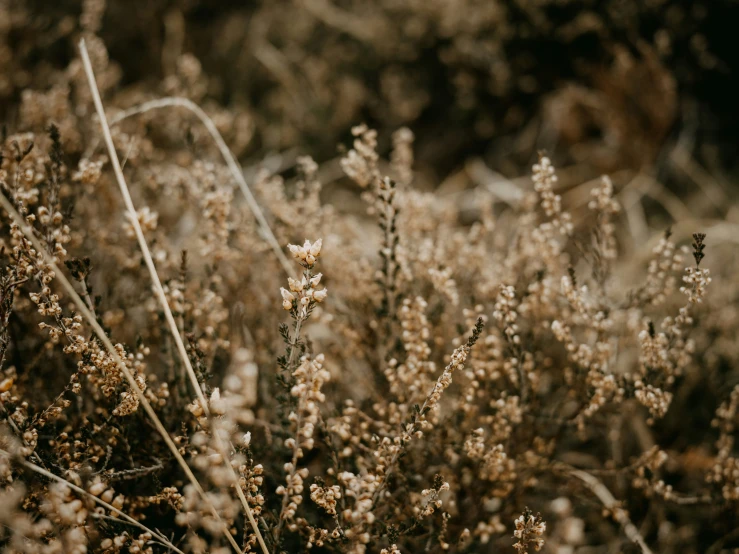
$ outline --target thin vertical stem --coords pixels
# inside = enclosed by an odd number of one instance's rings
[[[121,167],[104,110],[91,63],[83,38],[79,45],[88,82],[101,125],[104,137],[119,187],[123,196],[141,250],[154,286],[154,291],[165,314],[166,319],[189,377],[206,417],[210,418],[210,412],[207,401],[203,393],[191,363],[169,305],[137,216]],[[217,449],[221,455],[232,479],[234,487],[264,554],[270,554],[265,543],[251,509],[240,485],[239,480],[230,462],[230,457],[225,446],[221,440],[217,429],[211,424],[212,435]]]

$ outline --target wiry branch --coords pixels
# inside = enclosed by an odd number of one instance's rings
[[[626,511],[619,506],[617,501],[608,488],[598,479],[589,473],[582,470],[571,470],[570,473],[585,483],[585,484],[601,502],[612,513],[614,518],[622,527],[627,538],[639,546],[644,554],[653,554],[636,527],[629,518]]]

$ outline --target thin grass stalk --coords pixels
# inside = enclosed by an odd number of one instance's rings
[[[627,514],[619,505],[615,498],[607,487],[598,479],[585,471],[576,469],[571,471],[571,474],[579,479],[594,493],[607,509],[611,510],[614,515],[614,519],[621,525],[627,538],[638,545],[643,554],[654,554],[648,546],[639,531],[629,518]]]
[[[147,527],[125,513],[85,490],[75,485],[69,481],[46,470],[24,459],[16,460],[22,466],[43,476],[55,481],[66,485],[76,492],[91,499],[98,504],[108,510],[118,515],[132,525],[148,533],[157,538],[163,545],[180,554],[185,554],[167,539],[164,535]],[[4,450],[0,449],[0,454],[4,455],[12,459],[11,453]]]
[[[109,154],[116,178],[143,256],[151,277],[155,294],[164,311],[166,321],[169,326],[187,374],[203,409],[207,411],[207,402],[198,381],[170,308],[145,238],[120,165],[107,121],[87,49],[83,38],[79,46],[88,82],[102,129],[104,138]]]
[[[165,97],[156,100],[148,101],[128,109],[119,114],[110,120],[109,124],[113,126],[130,117],[156,109],[171,107],[182,107],[192,112],[206,128],[213,139],[255,218],[259,224],[266,239],[288,277],[293,275],[293,269],[290,263],[279,244],[262,210],[246,182],[242,169],[237,162],[211,118],[195,103],[186,98],[176,97]]]
[[[210,420],[210,412],[208,404],[186,351],[184,344],[167,299],[138,219],[130,194],[114,145],[85,43],[83,38],[79,44],[81,54],[88,81],[103,132],[104,137],[118,183],[131,219],[137,238],[154,286],[154,291],[165,314],[170,330],[187,373],[194,388],[206,417]],[[230,456],[215,427],[211,425],[212,434],[216,447],[223,459],[248,519],[262,549],[264,554],[270,554],[247,500],[240,486],[238,477],[230,462]]]

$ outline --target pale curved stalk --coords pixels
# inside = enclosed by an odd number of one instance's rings
[[[608,488],[597,478],[583,470],[573,469],[570,473],[579,479],[595,494],[605,507],[613,513],[614,518],[622,527],[627,538],[639,546],[643,554],[653,554],[636,527],[631,521],[625,511],[619,507],[618,503]]]
[[[91,499],[99,505],[123,518],[129,523],[145,532],[149,533],[167,547],[179,554],[185,554],[173,544],[162,534],[147,527],[118,509],[83,489],[75,485],[67,480],[52,473],[34,464],[23,459],[20,459],[16,462],[28,469],[55,481],[64,484],[76,492]],[[0,454],[5,455],[12,459],[11,454],[4,450],[0,449]]]
[[[174,339],[188,376],[203,409],[207,411],[207,402],[199,384],[170,308],[166,299],[166,295],[159,278],[133,203],[132,199],[121,168],[107,121],[87,49],[83,38],[79,45],[85,71],[87,75],[88,82],[101,125],[105,142],[107,147],[116,178],[143,256],[152,280],[154,292],[164,311],[165,317]]]
[[[88,81],[118,184],[122,194],[143,255],[153,283],[155,293],[164,313],[181,358],[206,417],[210,419],[210,410],[186,351],[183,341],[169,305],[137,216],[118,158],[102,103],[85,43],[83,38],[79,45]],[[212,434],[217,449],[223,458],[224,464],[228,469],[235,489],[264,554],[270,554],[268,550],[244,493],[240,486],[238,477],[230,462],[230,457],[216,429],[212,428]],[[236,163],[226,147],[230,161]]]
[[[270,227],[262,210],[246,182],[241,168],[228,147],[213,121],[197,104],[186,98],[176,97],[166,97],[148,101],[124,111],[111,119],[110,126],[115,125],[127,118],[156,109],[171,107],[182,107],[192,112],[206,128],[213,139],[254,216],[259,224],[265,237],[285,272],[287,276],[292,276],[292,267],[284,253]]]
[[[241,551],[216,509],[206,496],[205,492],[160,420],[143,392],[138,386],[132,374],[119,355],[111,341],[83,300],[55,262],[48,254],[29,226],[9,201],[4,194],[0,194],[0,204],[8,213],[22,231],[27,240],[31,243],[47,265],[54,271],[56,279],[72,300],[81,314],[89,323],[96,335],[113,359],[117,366],[128,382],[131,391],[135,393],[140,403],[191,483],[204,501],[217,521],[221,524],[224,534],[232,546],[237,552]]]

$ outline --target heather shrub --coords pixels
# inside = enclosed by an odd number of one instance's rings
[[[0,543],[6,552],[384,552],[611,552],[718,553],[735,547],[739,475],[735,437],[739,406],[735,218],[713,219],[716,210],[662,186],[654,175],[618,172],[583,181],[570,165],[559,171],[550,152],[531,150],[534,162],[526,176],[508,179],[478,159],[459,177],[435,183],[416,169],[416,134],[391,113],[387,121],[400,124],[386,142],[352,110],[333,124],[351,134],[335,162],[282,152],[243,169],[238,161],[251,145],[255,125],[248,112],[220,107],[207,99],[208,82],[196,60],[181,55],[177,71],[152,89],[119,86],[121,74],[97,33],[105,4],[84,2],[79,52],[46,89],[25,88],[18,101],[19,119],[3,133],[0,154],[0,268]],[[360,27],[323,3],[311,0],[302,7],[383,50],[375,19]],[[433,28],[442,5],[406,7]],[[458,22],[445,32],[464,42],[471,23]],[[702,193],[714,202],[722,188],[703,177]],[[398,99],[394,108],[407,115],[417,108]]]

